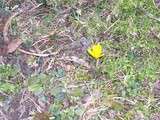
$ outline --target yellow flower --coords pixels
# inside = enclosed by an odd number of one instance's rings
[[[100,44],[101,43],[97,43],[95,44],[94,44],[90,47],[87,49],[88,54],[92,56],[93,58],[98,59],[103,56],[103,52],[102,47]]]

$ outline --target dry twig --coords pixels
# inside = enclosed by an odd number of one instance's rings
[[[4,120],[8,120],[8,116],[3,112],[2,107],[0,107],[0,113]]]
[[[74,62],[79,64],[89,69],[91,69],[91,65],[90,67],[89,63],[82,59],[75,56],[64,56],[64,57],[57,59],[60,60],[65,60]]]
[[[60,49],[59,49],[55,52],[50,53],[48,54],[36,53],[24,50],[20,48],[18,48],[18,52],[19,51],[26,54],[40,57],[47,57],[56,55],[62,50]]]

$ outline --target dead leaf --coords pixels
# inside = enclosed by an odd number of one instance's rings
[[[11,53],[15,51],[22,43],[23,42],[19,39],[17,39],[12,41],[8,44],[7,49],[7,53]]]
[[[43,112],[41,113],[36,113],[34,116],[33,120],[49,120],[50,114],[47,112]]]
[[[5,45],[2,47],[0,47],[0,56],[6,55],[7,53],[7,46]]]
[[[5,24],[8,19],[10,15],[10,14],[7,10],[1,9],[0,10],[0,32],[3,32],[3,27],[4,29]]]

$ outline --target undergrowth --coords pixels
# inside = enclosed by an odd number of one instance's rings
[[[39,100],[45,102],[52,98],[49,108],[47,116],[54,120],[76,120],[80,119],[85,120],[101,120],[105,119],[114,120],[135,120],[140,119],[151,120],[151,116],[160,112],[159,102],[157,98],[155,98],[153,91],[155,83],[160,77],[160,55],[159,51],[160,45],[159,37],[160,25],[159,15],[160,11],[153,0],[90,0],[86,1],[74,0],[37,0],[37,3],[42,3],[49,7],[49,12],[41,15],[42,20],[38,26],[33,26],[37,21],[36,16],[29,18],[31,26],[31,36],[26,33],[17,33],[25,43],[24,46],[30,48],[35,41],[36,36],[42,36],[50,32],[54,28],[62,33],[58,33],[58,32],[51,36],[49,36],[52,42],[57,42],[65,40],[63,34],[66,33],[72,40],[77,41],[82,37],[84,37],[95,42],[100,42],[103,48],[104,56],[97,61],[90,57],[85,51],[82,56],[89,61],[93,69],[87,70],[80,66],[76,66],[72,71],[68,72],[62,67],[56,67],[48,71],[44,67],[41,72],[34,71],[31,75],[25,78],[25,85],[20,82],[16,82],[12,83],[13,79],[19,79],[20,70],[14,66],[10,65],[0,65],[0,93],[11,95],[16,94],[24,88],[39,98]],[[16,20],[20,22],[20,18],[16,18],[11,27],[14,32],[19,32],[20,27],[16,21]],[[33,65],[33,61],[37,61],[36,57],[30,57],[27,62]],[[67,8],[70,9],[66,16],[61,12]],[[42,48],[47,49],[48,45]],[[0,3],[0,8],[4,5]],[[34,119],[38,118],[35,114]],[[50,99],[48,95],[53,96]],[[58,20],[59,24],[56,24]],[[63,23],[64,20],[67,23]]]

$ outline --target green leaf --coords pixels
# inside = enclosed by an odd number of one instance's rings
[[[16,90],[17,86],[10,83],[1,83],[0,86],[0,91],[3,92],[13,92],[13,94]]]
[[[65,71],[61,68],[57,69],[54,73],[55,77],[60,78],[64,77],[65,75]]]
[[[60,111],[62,107],[62,105],[58,103],[55,103],[51,105],[49,109],[49,112],[53,114],[53,115],[57,117],[58,116],[60,115]]]
[[[55,100],[60,102],[64,100],[66,96],[66,95],[63,91],[64,88],[60,87],[56,87],[51,90],[51,94],[55,96]]]
[[[17,71],[13,66],[9,65],[0,65],[0,79],[8,79],[8,77],[12,77],[16,75],[17,73]]]
[[[73,90],[71,94],[72,96],[79,97],[83,96],[84,94],[81,88],[77,88]]]
[[[33,84],[29,86],[28,85],[28,90],[34,92],[39,92],[43,91],[43,87],[42,84],[38,83],[34,84]]]

